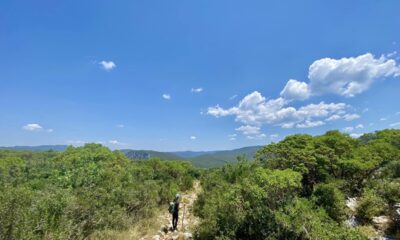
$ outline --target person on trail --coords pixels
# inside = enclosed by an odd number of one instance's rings
[[[179,215],[179,211],[180,195],[178,194],[177,193],[173,202],[172,219],[172,223],[173,229],[172,229],[173,231],[177,230],[178,220]]]

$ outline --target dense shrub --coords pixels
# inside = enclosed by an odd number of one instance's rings
[[[143,218],[150,217],[157,206],[167,203],[177,192],[189,189],[192,185],[194,176],[196,172],[190,164],[186,162],[151,160],[141,161],[131,161],[118,151],[113,152],[108,149],[97,144],[88,144],[83,147],[76,148],[70,147],[62,153],[49,152],[43,153],[0,151],[0,217],[0,239],[82,239],[88,237],[95,231],[109,229],[123,229]]]
[[[329,131],[323,135],[314,137],[302,134],[289,136],[280,142],[267,145],[256,153],[256,161],[251,163],[242,159],[235,165],[230,165],[205,173],[202,179],[204,191],[195,203],[195,212],[201,220],[196,233],[197,239],[366,239],[365,232],[357,229],[371,229],[369,224],[374,216],[385,214],[395,219],[395,204],[400,202],[400,180],[399,176],[400,146],[400,130],[384,130],[355,139],[338,131]],[[352,230],[344,224],[347,214],[345,200],[349,197],[357,197],[358,203],[356,214],[358,222],[366,225]],[[398,229],[397,222],[393,221],[389,229],[395,234]]]

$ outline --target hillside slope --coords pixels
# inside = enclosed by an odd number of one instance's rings
[[[237,161],[237,157],[239,156],[243,156],[250,160],[252,160],[256,151],[262,147],[260,146],[250,146],[252,147],[247,147],[236,149],[231,150],[217,151],[213,153],[201,155],[193,158],[187,159],[190,160],[195,166],[207,168],[212,167],[216,167],[221,166],[228,163],[233,163]]]
[[[149,150],[137,150],[125,149],[119,150],[124,153],[129,159],[136,160],[145,160],[153,158],[158,158],[162,160],[182,160],[183,158],[175,154],[167,152],[161,152]]]

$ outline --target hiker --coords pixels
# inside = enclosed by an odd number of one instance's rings
[[[177,230],[178,221],[179,211],[180,195],[178,194],[176,194],[175,199],[170,204],[170,212],[172,215],[172,229],[173,231]]]

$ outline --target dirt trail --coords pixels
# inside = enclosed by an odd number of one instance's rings
[[[172,226],[171,221],[172,217],[167,208],[156,218],[160,221],[160,226],[159,231],[151,235],[146,236],[141,238],[140,240],[185,240],[192,239],[192,231],[194,226],[198,223],[198,218],[194,217],[193,210],[193,204],[201,190],[201,187],[199,181],[195,181],[192,189],[185,193],[181,194],[181,201],[179,215],[179,220],[178,227],[177,231],[173,232],[170,230]]]

